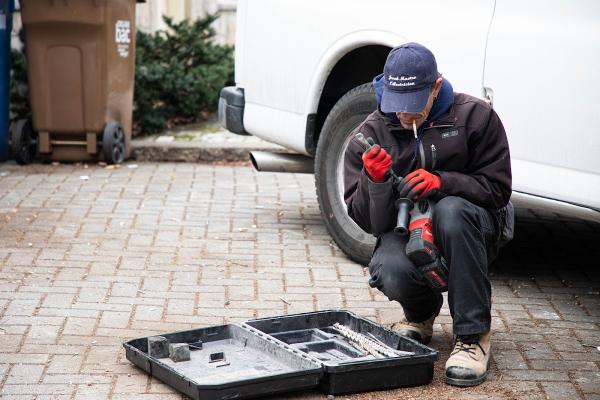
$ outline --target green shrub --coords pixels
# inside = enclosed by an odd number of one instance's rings
[[[176,124],[200,121],[209,113],[217,109],[220,88],[233,81],[233,47],[213,44],[215,32],[211,25],[219,16],[210,15],[200,20],[175,23],[168,16],[163,18],[169,29],[150,34],[137,31],[133,122],[134,120],[134,134],[148,134],[158,132]],[[13,49],[11,64],[11,118],[26,118],[31,112],[28,96],[26,61],[22,52]]]
[[[12,49],[11,52],[11,70],[10,93],[10,112],[11,118],[19,119],[28,117],[31,112],[28,95],[27,76],[26,63],[24,54],[18,50]]]
[[[29,117],[31,113],[31,108],[29,102],[27,71],[25,54],[25,48],[24,45],[22,51],[11,49],[11,67],[10,74],[11,78],[10,85],[10,117],[16,119],[20,119]],[[22,29],[19,33],[19,37],[22,43],[25,43],[24,33]]]
[[[220,89],[233,79],[233,48],[229,46],[220,46],[213,43],[215,32],[211,25],[217,19],[217,15],[211,15],[203,19],[191,22],[187,21],[176,23],[167,17],[162,17],[169,29],[151,34],[137,32],[136,57],[135,102],[134,115],[135,129],[146,134],[160,131],[171,125],[202,120],[205,113],[216,110]]]

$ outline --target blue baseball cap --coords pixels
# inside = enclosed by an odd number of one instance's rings
[[[431,87],[438,77],[437,64],[434,56],[430,50],[420,44],[412,42],[397,47],[391,50],[387,58],[384,68],[384,85],[381,102],[381,112],[386,113],[404,112],[411,113],[417,113],[422,111],[425,107],[430,94]]]

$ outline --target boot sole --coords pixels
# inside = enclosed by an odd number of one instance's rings
[[[480,385],[482,383],[486,380],[488,374],[487,370],[486,372],[482,377],[475,379],[472,380],[468,379],[461,379],[445,377],[445,382],[450,385],[454,386],[463,387],[468,387]]]
[[[454,386],[463,387],[470,387],[479,385],[483,383],[486,379],[488,375],[490,362],[490,357],[487,364],[486,371],[483,376],[475,379],[464,379],[452,378],[445,376],[445,382],[450,385]]]

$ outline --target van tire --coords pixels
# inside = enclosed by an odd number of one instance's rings
[[[343,160],[350,133],[371,113],[376,109],[377,104],[374,90],[371,83],[366,83],[352,89],[339,99],[327,116],[318,141],[315,159],[315,170],[316,192],[322,216],[328,231],[342,251],[353,260],[364,265],[368,264],[372,254],[375,240],[372,235],[364,231],[348,216],[343,196],[343,184],[340,180],[343,176]]]

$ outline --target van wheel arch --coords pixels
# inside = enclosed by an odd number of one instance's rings
[[[308,153],[314,157],[316,150],[325,120],[339,99],[354,88],[366,82],[370,82],[375,76],[383,71],[384,64],[391,47],[379,44],[369,44],[349,51],[336,62],[328,76],[322,89],[316,113],[309,114],[306,127],[305,146]]]

